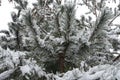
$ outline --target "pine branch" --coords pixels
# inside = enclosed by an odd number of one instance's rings
[[[59,11],[56,16],[55,14],[55,20],[57,27],[57,31],[58,29],[59,36],[61,36],[60,26],[59,19]]]
[[[88,41],[92,41],[97,33],[98,31],[101,27],[104,26],[106,22],[109,20],[109,16],[110,14],[109,13],[106,13],[106,11],[104,10],[103,13],[101,14],[100,18],[98,17],[98,19],[96,20],[96,24],[94,25],[96,27],[93,29],[91,36],[90,36]],[[103,25],[102,24],[103,24]],[[102,25],[102,26],[101,25]]]
[[[0,80],[4,80],[11,76],[11,74],[17,69],[9,69],[11,70],[4,71],[4,72],[0,74]]]
[[[10,35],[9,31],[5,30],[1,30],[0,33],[5,33],[9,38],[10,36]]]

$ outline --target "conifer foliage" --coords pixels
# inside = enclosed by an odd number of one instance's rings
[[[9,31],[2,30],[1,33],[5,33],[5,35],[0,37],[1,42],[0,43],[1,46],[0,51],[0,60],[1,58],[0,67],[0,79],[2,78],[2,80],[6,79],[23,80],[54,80],[55,77],[57,80],[58,75],[46,74],[49,73],[63,73],[74,68],[79,68],[80,66],[80,70],[86,71],[91,67],[101,64],[110,63],[114,56],[109,52],[110,48],[115,48],[113,41],[116,38],[110,36],[116,35],[116,31],[112,29],[113,23],[112,23],[119,15],[119,8],[115,7],[114,10],[108,6],[106,4],[112,1],[113,0],[98,0],[100,1],[94,0],[39,0],[35,3],[33,3],[33,7],[31,8],[27,5],[29,5],[29,1],[25,0],[12,0],[15,5],[15,9],[19,10],[17,11],[19,12],[12,12],[11,14],[12,22],[9,23]],[[82,8],[87,7],[88,10],[85,14],[82,10],[78,13],[81,14],[78,19],[76,16],[78,8],[84,9]],[[1,77],[2,75],[6,75],[6,73],[9,73],[5,77]],[[6,62],[6,60],[10,60],[10,63]],[[4,67],[1,66],[6,66]],[[17,74],[14,73],[19,73]],[[73,79],[68,79],[71,80]],[[79,79],[82,80],[84,79]]]

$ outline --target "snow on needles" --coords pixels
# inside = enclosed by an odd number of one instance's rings
[[[71,71],[66,72],[63,76],[64,77],[61,77],[55,76],[56,80],[120,80],[120,63],[116,65],[108,65],[110,64],[103,65],[99,65],[94,67],[90,69],[86,72],[81,72],[81,70],[77,69],[79,68],[75,69],[74,69]]]

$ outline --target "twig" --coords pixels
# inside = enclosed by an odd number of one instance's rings
[[[112,19],[109,23],[108,25],[109,27],[111,23],[119,16],[120,16],[120,13]]]
[[[120,58],[120,53],[114,60],[113,58],[113,62],[114,62]]]

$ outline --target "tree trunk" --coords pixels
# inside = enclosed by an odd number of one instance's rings
[[[57,53],[59,53],[58,58],[59,56],[59,61],[58,59],[59,63],[59,69],[62,74],[65,70],[65,58],[66,52],[69,46],[69,41],[67,42],[63,45],[64,47],[64,49],[62,49]]]
[[[63,53],[59,53],[59,68],[61,73],[65,72],[64,71],[64,69],[65,65],[64,67],[65,61],[65,54]]]

